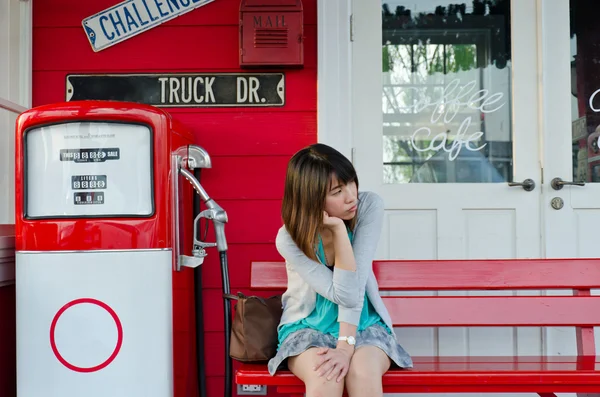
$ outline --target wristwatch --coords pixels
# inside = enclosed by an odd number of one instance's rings
[[[354,346],[356,342],[356,341],[355,337],[351,336],[345,337],[347,336],[340,336],[338,339],[338,341],[346,341],[349,345]]]

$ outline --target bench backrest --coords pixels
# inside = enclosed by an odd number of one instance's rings
[[[580,354],[594,354],[593,326],[600,326],[600,296],[592,296],[590,290],[600,288],[600,259],[514,259],[508,260],[448,260],[432,261],[381,260],[373,262],[373,270],[381,290],[408,291],[433,291],[466,290],[475,291],[568,289],[573,291],[571,295],[553,296],[488,296],[474,296],[472,291],[469,296],[387,296],[383,298],[395,326],[572,326],[581,327],[577,333]],[[251,272],[251,288],[261,290],[285,290],[287,281],[285,262],[253,262]]]

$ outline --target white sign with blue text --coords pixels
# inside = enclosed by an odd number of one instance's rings
[[[199,7],[206,5],[215,0],[127,0],[82,20],[82,24],[93,50],[97,52],[134,36]]]

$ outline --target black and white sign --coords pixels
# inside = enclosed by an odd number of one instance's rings
[[[148,74],[126,75],[67,75],[66,101],[85,100],[109,100],[134,102],[147,104],[159,107],[252,107],[283,106],[285,102],[285,76],[281,73],[246,73],[242,74],[226,73],[219,74]]]
[[[85,205],[104,204],[104,192],[74,192],[74,205]]]
[[[60,161],[73,161],[77,163],[98,162],[103,162],[109,160],[118,160],[120,157],[120,148],[84,148],[82,149],[60,149]]]
[[[215,0],[170,0],[166,1],[132,0],[127,0],[86,18],[81,22],[92,48],[95,52],[99,51],[144,32],[167,21],[207,4]]]
[[[73,190],[88,189],[106,189],[107,185],[107,175],[75,175],[71,177],[71,187]]]

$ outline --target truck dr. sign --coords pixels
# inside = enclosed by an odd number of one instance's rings
[[[252,107],[283,106],[285,102],[285,77],[283,73],[178,73],[174,74],[134,74],[112,75],[68,75],[66,81],[66,101],[85,100],[107,100],[136,102],[161,107]]]
[[[82,24],[93,50],[97,52],[123,41],[201,6],[208,4],[215,0],[127,0],[82,20]]]

